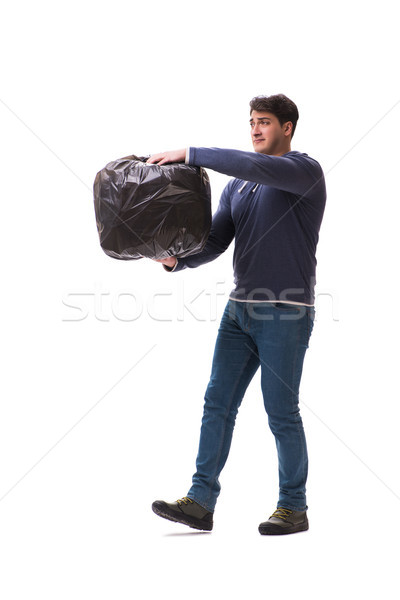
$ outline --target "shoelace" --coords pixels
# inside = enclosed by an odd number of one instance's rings
[[[178,506],[183,503],[183,504],[187,505],[189,503],[193,503],[193,501],[191,499],[187,497],[183,497],[183,498],[177,500]]]
[[[288,516],[293,513],[293,511],[289,509],[281,508],[278,507],[275,511],[271,516],[270,518],[273,517],[279,518],[285,521],[286,521]]]

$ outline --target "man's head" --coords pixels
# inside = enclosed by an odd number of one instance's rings
[[[294,133],[299,115],[296,105],[288,98],[282,94],[267,96],[257,96],[250,101],[250,116],[251,134],[254,148],[256,152],[273,155],[282,155],[290,150],[290,143]]]

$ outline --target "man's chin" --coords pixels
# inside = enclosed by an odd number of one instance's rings
[[[268,147],[265,142],[259,142],[257,143],[253,143],[253,148],[255,152],[261,153],[265,154],[268,153]]]
[[[271,152],[266,148],[258,148],[257,146],[254,148],[255,152],[267,155],[271,154]]]

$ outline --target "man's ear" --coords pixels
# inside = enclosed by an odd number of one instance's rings
[[[293,129],[293,125],[291,121],[284,123],[283,128],[285,136],[291,135]]]

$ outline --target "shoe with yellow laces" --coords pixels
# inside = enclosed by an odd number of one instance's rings
[[[153,512],[158,515],[169,520],[187,525],[192,528],[200,530],[211,531],[213,527],[213,513],[208,511],[192,499],[184,496],[183,498],[171,503],[159,500],[153,502],[152,507]]]
[[[278,507],[268,520],[259,525],[259,531],[261,535],[277,535],[294,533],[308,530],[309,526],[306,511],[298,511],[292,510],[282,507]]]

